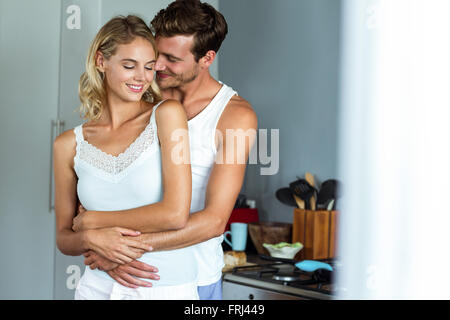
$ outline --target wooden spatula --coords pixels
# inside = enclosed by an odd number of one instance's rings
[[[289,187],[292,192],[293,195],[300,199],[305,202],[304,203],[304,208],[307,210],[311,210],[311,207],[310,200],[312,196],[315,192],[315,189],[304,179],[299,179],[289,184]],[[299,205],[300,209],[301,207],[302,209],[303,205]],[[293,198],[296,199],[295,197]]]
[[[305,180],[313,187],[315,188],[315,186],[314,177],[312,173],[306,172],[305,176]],[[313,195],[310,200],[311,211],[312,210],[316,210],[316,199],[315,195]]]
[[[300,209],[305,210],[305,203],[302,199],[297,196],[298,195],[293,194],[293,196],[297,204]]]

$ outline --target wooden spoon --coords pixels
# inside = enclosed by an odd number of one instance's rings
[[[315,186],[314,177],[312,173],[306,172],[305,176],[305,180],[313,187],[315,188]],[[316,199],[315,195],[313,195],[310,200],[311,211],[312,210],[316,210]]]
[[[297,204],[300,209],[305,210],[305,203],[302,199],[297,196],[298,195],[293,194],[293,196]]]

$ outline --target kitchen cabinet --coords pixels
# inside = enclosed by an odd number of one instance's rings
[[[0,299],[51,299],[53,295],[54,233],[54,217],[49,208],[49,199],[51,164],[51,121],[57,118],[57,103],[59,64],[59,33],[61,4],[57,1],[12,1],[0,0],[0,169],[0,271]]]
[[[73,128],[83,122],[77,111],[79,105],[78,90],[78,81],[84,69],[86,55],[90,44],[101,26],[102,1],[83,0],[73,1],[65,0],[61,2],[61,10],[60,15],[62,23],[61,22],[59,82],[58,107],[58,117],[56,121],[61,124],[60,128],[60,132]],[[79,280],[84,271],[83,257],[74,257],[64,255],[54,246],[54,298],[59,299],[73,299],[74,295],[74,291]]]

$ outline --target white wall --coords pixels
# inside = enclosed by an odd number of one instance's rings
[[[227,0],[220,2],[220,8],[229,25],[229,33],[220,51],[220,74],[222,81],[233,87],[242,97],[249,101],[257,113],[260,129],[279,129],[279,172],[274,175],[262,176],[258,165],[248,165],[245,186],[241,192],[256,200],[261,220],[292,222],[292,208],[280,203],[275,197],[276,190],[282,187],[286,187],[299,176],[304,176],[305,172],[312,172],[320,182],[337,176],[337,134],[340,1],[336,0],[285,0],[281,1],[265,0]]]

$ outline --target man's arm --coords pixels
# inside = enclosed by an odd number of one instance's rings
[[[246,101],[235,96],[225,110],[216,128],[222,132],[223,141],[219,141],[217,159],[210,176],[206,192],[205,209],[191,214],[185,227],[179,230],[153,233],[146,233],[138,236],[139,240],[150,245],[156,250],[170,250],[185,247],[202,242],[221,235],[223,233],[243,183],[247,159],[256,137],[257,119],[254,112]],[[139,286],[145,286],[143,282],[133,276],[151,279],[155,279],[137,273],[137,269],[153,272],[141,265],[132,267],[128,264],[118,267],[108,272],[110,276],[123,285],[132,288]],[[227,130],[241,130],[245,132],[254,131],[254,135],[247,135],[246,143],[240,146],[231,141],[235,136],[225,134]],[[84,262],[94,268],[98,260],[94,259]]]
[[[218,151],[216,162],[213,167],[207,187],[205,205],[203,210],[191,214],[185,227],[179,230],[153,233],[146,233],[139,236],[143,241],[149,244],[156,250],[170,250],[185,247],[209,240],[222,234],[230,216],[243,183],[248,156],[256,138],[257,120],[256,114],[248,103],[242,98],[235,96],[226,107],[218,124],[217,129],[222,133],[223,139],[218,142]],[[240,132],[245,136],[245,144],[238,144],[235,135]]]

